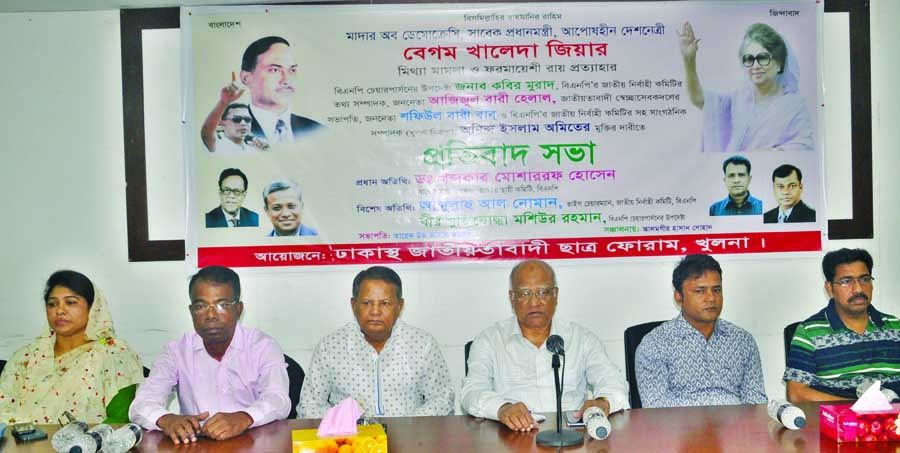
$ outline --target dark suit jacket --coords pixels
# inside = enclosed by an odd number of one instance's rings
[[[314,120],[302,116],[291,114],[291,126],[294,138],[297,139],[304,135],[315,131],[323,127],[323,125]],[[255,136],[270,142],[269,138],[265,134],[260,125],[253,114],[251,109],[252,124],[251,122],[251,133]]]
[[[204,215],[207,228],[223,228],[229,226],[225,216],[220,206],[218,206]],[[258,214],[246,208],[240,207],[240,222],[239,227],[258,227]]]
[[[816,212],[801,200],[795,205],[785,222],[790,223],[816,222]],[[777,207],[764,213],[764,223],[778,223],[778,217],[779,207]]]

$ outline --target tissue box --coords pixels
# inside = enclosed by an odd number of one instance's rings
[[[358,426],[358,433],[353,436],[321,438],[317,437],[317,429],[293,430],[292,435],[293,453],[388,453],[387,437],[384,427],[380,424]]]
[[[897,419],[900,408],[900,403],[892,404],[893,410],[882,412],[854,412],[851,408],[852,404],[820,404],[820,432],[839,442],[900,441],[900,435],[896,434]]]

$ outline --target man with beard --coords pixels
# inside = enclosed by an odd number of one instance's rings
[[[804,321],[799,325],[793,338],[783,379],[786,383],[787,397],[794,402],[857,399],[857,387],[866,386],[879,379],[885,394],[894,399],[900,390],[900,321],[897,317],[880,312],[871,305],[873,292],[873,259],[865,249],[844,249],[827,253],[823,259],[822,266],[825,279],[824,288],[831,299],[826,307]]]
[[[723,178],[728,194],[725,198],[712,204],[709,208],[709,216],[744,215],[762,215],[762,201],[750,195],[749,188],[752,178],[751,173],[751,162],[745,157],[735,154],[724,161],[722,167],[724,174]]]

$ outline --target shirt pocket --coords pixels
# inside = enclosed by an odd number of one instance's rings
[[[222,387],[225,388],[227,393],[220,396],[226,400],[231,399],[241,406],[250,406],[258,399],[259,393],[260,377],[259,373],[252,373],[242,372],[233,368],[229,368],[226,373],[227,379],[226,385]]]

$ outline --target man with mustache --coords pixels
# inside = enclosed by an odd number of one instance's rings
[[[774,170],[772,176],[774,197],[778,206],[766,212],[763,216],[764,223],[795,223],[816,222],[816,211],[801,200],[803,190],[802,173],[798,167],[790,164],[783,164]]]
[[[295,92],[295,82],[299,67],[291,51],[287,40],[277,36],[270,36],[259,39],[248,46],[242,57],[240,80],[250,90],[251,133],[269,143],[290,143],[321,128],[321,124],[311,119],[290,112],[290,104]]]
[[[822,262],[826,291],[831,299],[826,307],[799,324],[793,338],[783,379],[786,383],[787,397],[794,402],[857,399],[857,387],[880,379],[884,393],[900,393],[900,319],[877,310],[871,305],[873,292],[873,259],[866,250],[844,248],[826,254]]]
[[[606,355],[602,344],[594,332],[574,323],[554,318],[559,293],[554,272],[550,265],[540,260],[526,260],[517,264],[510,273],[508,297],[514,316],[495,323],[477,336],[472,345],[468,361],[468,372],[461,390],[460,402],[462,411],[473,416],[498,420],[512,430],[525,431],[538,428],[531,412],[552,412],[556,410],[554,376],[551,364],[552,354],[547,350],[546,343],[551,334],[558,335],[565,341],[565,378],[562,384],[562,410],[575,410],[578,418],[590,407],[597,407],[607,414],[629,408],[626,383],[623,375]]]
[[[728,195],[723,199],[712,204],[709,208],[709,216],[746,215],[762,215],[762,201],[752,196],[748,190],[752,179],[751,173],[751,162],[745,157],[736,155],[728,158],[724,161],[722,167],[724,175],[723,179]]]
[[[238,325],[243,309],[239,277],[233,270],[219,265],[201,268],[190,280],[189,291],[191,302],[188,307],[193,319],[194,330],[169,343],[155,361],[150,375],[139,388],[129,411],[129,419],[149,430],[160,430],[176,444],[195,442],[200,434],[219,441],[234,437],[248,429],[287,417],[290,411],[289,382],[282,350],[276,341],[263,332]],[[177,392],[180,414],[168,412],[167,405],[173,388]]]

